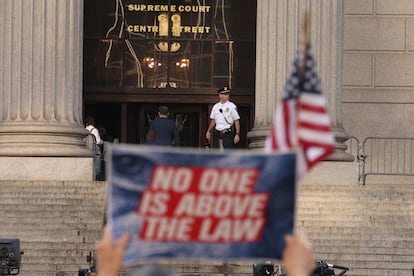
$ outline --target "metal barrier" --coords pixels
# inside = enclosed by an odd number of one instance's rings
[[[358,138],[354,137],[355,136],[350,136],[346,142],[347,147],[346,152],[347,153],[353,156],[355,156],[354,157],[356,161],[359,155],[360,155],[360,151],[361,145]]]
[[[362,145],[357,137],[354,136],[350,136],[346,142],[347,148],[345,152],[353,156],[354,158],[354,162],[358,162],[358,184],[363,179],[363,175],[362,173],[364,170],[365,160],[364,155],[360,152],[362,152]]]
[[[367,137],[360,145],[358,141],[357,154],[357,159],[359,163],[359,176],[358,180],[364,185],[366,184],[366,179],[368,175],[378,175],[401,176],[414,176],[414,138],[376,137]],[[353,138],[359,141],[354,136]]]

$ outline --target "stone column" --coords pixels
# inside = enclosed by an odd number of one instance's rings
[[[82,120],[82,88],[83,0],[0,0],[0,7],[0,92],[0,163],[2,170],[6,167],[9,171],[0,173],[0,179],[22,179],[21,169],[28,179],[75,179],[80,180],[92,173],[88,173],[91,152],[86,148],[85,137],[88,133],[84,128]],[[52,171],[50,173],[42,172],[44,170]]]
[[[317,1],[300,0],[296,1],[282,0],[278,1],[270,0],[259,0],[258,3],[257,38],[256,81],[255,124],[253,130],[247,134],[251,142],[248,146],[253,149],[263,147],[266,137],[269,133],[273,115],[277,102],[281,99],[287,76],[291,69],[295,52],[298,47],[298,42],[302,34],[303,18],[305,11],[309,11],[310,24],[309,31],[311,41],[323,86],[323,90],[328,103],[328,108],[332,121],[332,126],[336,136],[337,150],[330,158],[330,160],[350,161],[352,157],[344,152],[346,148],[345,141],[349,138],[342,126],[342,96],[342,79],[341,75],[342,69],[342,0],[330,1],[321,0]]]

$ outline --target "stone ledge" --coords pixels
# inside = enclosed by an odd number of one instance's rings
[[[0,157],[0,180],[39,181],[93,181],[93,161],[91,157]]]
[[[343,162],[323,161],[314,166],[304,177],[299,183],[301,185],[318,185],[322,186],[327,185],[358,185],[358,162]]]

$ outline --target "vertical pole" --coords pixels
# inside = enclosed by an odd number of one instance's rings
[[[222,153],[224,151],[223,140],[221,137],[218,142],[219,142],[219,149]]]

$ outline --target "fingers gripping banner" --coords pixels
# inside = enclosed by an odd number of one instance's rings
[[[222,152],[193,150],[189,151],[167,151],[153,147],[118,145],[109,148],[109,191],[108,221],[116,240],[124,233],[131,234],[131,240],[125,253],[124,264],[128,265],[142,259],[157,258],[217,258],[222,259],[267,257],[272,258],[279,258],[284,247],[284,235],[292,232],[294,220],[295,194],[295,153],[277,154],[254,153],[249,151],[236,151]]]

